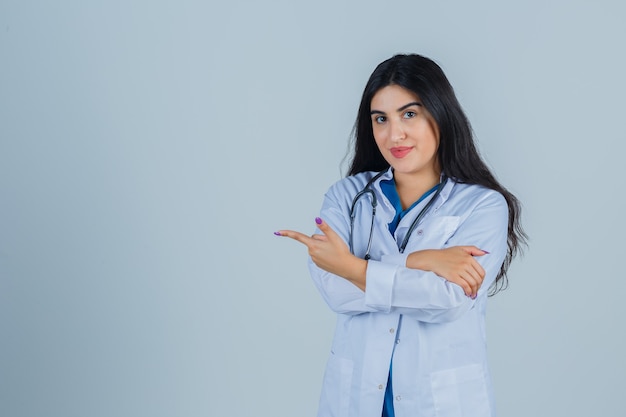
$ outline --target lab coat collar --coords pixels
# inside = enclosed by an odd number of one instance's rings
[[[439,196],[440,198],[441,203],[437,204],[437,208],[441,206],[447,200],[451,193],[456,183],[453,179],[447,178],[442,190]],[[443,172],[441,175],[441,180],[443,180],[445,176]]]
[[[455,184],[456,184],[454,180],[447,178],[446,183],[443,188],[439,196],[439,202],[437,202],[435,207],[438,209],[449,197]],[[389,167],[381,176],[376,179],[372,185],[380,190],[380,182],[384,180],[389,180],[393,178],[393,168]],[[441,181],[445,178],[445,174],[442,171],[440,178]]]

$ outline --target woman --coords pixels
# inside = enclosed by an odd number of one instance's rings
[[[506,270],[526,239],[520,223],[520,205],[516,198],[498,183],[477,152],[469,123],[448,81],[440,67],[429,59],[418,55],[397,55],[381,63],[372,74],[364,90],[355,126],[355,152],[349,175],[332,186],[325,196],[320,216],[316,220],[318,231],[311,237],[295,231],[281,230],[275,234],[297,240],[309,248],[311,275],[322,296],[337,316],[337,326],[325,374],[318,416],[378,417],[382,416],[494,416],[494,404],[486,357],[485,310],[489,289],[494,293],[506,286]]]

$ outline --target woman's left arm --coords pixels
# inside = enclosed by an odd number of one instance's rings
[[[474,258],[484,270],[484,280],[478,292],[476,300],[466,296],[465,292],[460,286],[445,279],[433,272],[411,268],[410,254],[383,256],[380,261],[369,261],[367,268],[367,286],[365,304],[380,311],[392,311],[408,315],[421,321],[432,322],[443,322],[457,319],[470,309],[478,299],[485,297],[499,272],[507,251],[508,207],[502,195],[496,192],[488,192],[471,210],[445,244],[444,248],[471,244],[490,253]]]

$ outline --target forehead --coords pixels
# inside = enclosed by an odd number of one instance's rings
[[[397,85],[390,85],[385,87],[384,87],[377,91],[372,98],[371,103],[371,109],[382,110],[395,110],[411,102],[420,102],[419,96],[411,91]]]

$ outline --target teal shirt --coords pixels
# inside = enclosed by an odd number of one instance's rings
[[[396,212],[394,219],[389,224],[389,229],[392,235],[394,234],[399,223],[404,216],[417,205],[431,194],[438,188],[438,184],[436,185],[425,193],[415,202],[405,210],[402,209],[401,201],[396,188],[395,182],[392,178],[391,180],[384,180],[380,182],[380,186],[383,193],[394,207]]]

